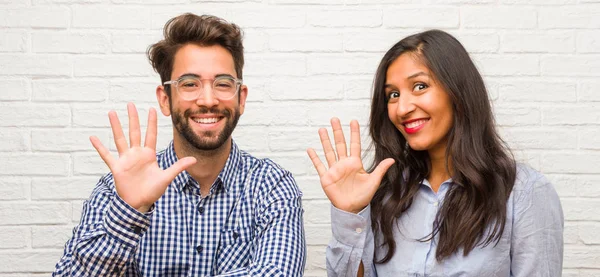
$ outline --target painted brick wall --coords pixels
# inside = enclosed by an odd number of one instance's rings
[[[307,147],[320,148],[316,130],[327,125],[330,117],[339,116],[345,124],[355,118],[364,125],[369,107],[370,83],[376,66],[384,51],[403,36],[429,28],[439,28],[455,34],[471,53],[489,86],[501,132],[514,149],[517,157],[550,177],[561,197],[565,216],[564,277],[600,277],[600,157],[600,0],[428,0],[424,1],[408,0],[237,0],[215,1],[177,0],[0,0],[0,277],[48,276],[61,254],[63,245],[80,216],[82,204],[100,176],[108,170],[87,140],[90,135],[96,135],[106,144],[113,144],[106,114],[112,108],[124,115],[126,102],[134,101],[144,114],[155,104],[154,89],[159,80],[144,57],[146,47],[161,37],[161,29],[166,20],[183,12],[215,14],[238,24],[245,30],[246,59],[245,80],[250,89],[247,108],[234,135],[242,148],[258,156],[270,157],[294,173],[304,193],[305,218],[308,246],[307,276],[325,276],[324,251],[330,235],[328,203],[305,151]],[[164,147],[171,138],[170,119],[162,117],[159,121],[159,146]]]

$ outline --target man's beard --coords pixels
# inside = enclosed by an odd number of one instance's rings
[[[188,143],[190,145],[200,150],[207,151],[215,150],[219,148],[228,140],[236,126],[240,116],[239,107],[235,108],[232,116],[232,112],[226,109],[222,110],[219,110],[215,107],[209,109],[205,107],[202,107],[196,111],[186,110],[183,114],[177,110],[171,109],[172,121],[177,131]],[[223,116],[225,121],[225,125],[218,135],[214,133],[217,131],[203,131],[201,135],[195,133],[189,122],[191,116],[195,114],[203,114],[205,113],[210,113],[219,116]],[[216,140],[211,139],[217,135]]]

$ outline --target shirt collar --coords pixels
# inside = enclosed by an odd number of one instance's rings
[[[241,153],[236,143],[231,139],[232,147],[224,167],[220,172],[215,181],[214,186],[222,186],[228,194],[229,193],[234,182],[235,182],[237,169],[242,168],[240,164],[242,160]],[[164,165],[163,169],[169,168],[172,165],[178,160],[174,147],[174,143],[172,140],[169,145],[165,150],[163,156]],[[190,184],[192,177],[186,170],[177,175],[172,183],[179,191],[183,191],[184,187]],[[211,191],[216,188],[211,187]]]

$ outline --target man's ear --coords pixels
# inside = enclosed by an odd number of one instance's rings
[[[246,100],[248,93],[248,89],[246,85],[242,85],[240,88],[239,97],[240,115],[244,113],[245,106]]]
[[[156,88],[156,97],[160,107],[162,114],[166,116],[170,116],[170,104],[169,97],[166,92],[164,86],[161,85]]]

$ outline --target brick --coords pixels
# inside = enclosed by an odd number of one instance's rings
[[[139,34],[138,32],[134,33],[126,33],[121,32],[112,34],[111,39],[111,49],[113,53],[138,53],[145,54],[147,49],[150,45],[155,43],[159,41],[163,38],[161,34],[157,32],[153,34]]]
[[[73,155],[73,171],[75,175],[103,175],[111,171],[108,167],[97,153],[90,153],[92,154],[84,153],[77,153]],[[116,158],[119,156],[115,153],[112,155]]]
[[[579,235],[581,239],[584,244],[590,244],[599,245],[600,243],[600,239],[597,234],[600,227],[600,222],[580,222],[579,225]]]
[[[271,99],[276,100],[338,100],[343,98],[343,81],[335,78],[318,78],[312,79],[308,83],[304,77],[300,79],[296,78],[292,79],[286,78],[287,79],[274,81],[268,84],[266,89]]]
[[[308,24],[312,26],[323,27],[377,27],[382,25],[382,12],[378,10],[333,10],[329,9],[327,10],[319,10],[308,13],[307,18]]]
[[[33,0],[33,4],[36,5],[42,5],[61,4],[73,4],[92,3],[100,3],[104,1],[102,0]]]
[[[28,100],[31,94],[31,85],[29,80],[24,78],[14,79],[7,78],[3,78],[3,80],[0,80],[0,89],[3,93],[0,96],[0,101],[11,101]]]
[[[405,28],[409,27],[418,28],[455,28],[459,27],[459,9],[451,7],[430,7],[426,9],[418,7],[411,8],[407,7],[408,8],[396,9],[385,9],[383,13],[383,25],[387,28]]]
[[[543,155],[542,162],[542,168],[544,172],[553,173],[583,173],[596,174],[598,173],[598,169],[597,165],[600,164],[600,155],[592,153],[550,153]]]
[[[74,75],[78,77],[105,77],[109,76],[116,77],[143,77],[154,76],[151,66],[149,66],[145,56],[141,55],[119,55],[117,56],[84,56],[76,58],[74,62]]]
[[[555,129],[535,128],[527,127],[529,128],[523,128],[517,127],[515,128],[504,128],[503,137],[510,143],[513,148],[520,149],[554,149],[558,150],[563,149],[576,149],[577,141],[577,133],[570,131],[560,131]]]
[[[577,275],[577,277],[593,277],[600,276],[600,269],[582,269],[578,271],[580,275]],[[563,274],[563,277],[567,277],[569,276],[564,276]],[[589,2],[591,1],[587,1],[585,2]]]
[[[582,53],[600,53],[600,31],[593,30],[595,31],[579,31],[577,35],[576,45],[577,47],[577,52]]]
[[[273,106],[254,103],[246,103],[246,109],[244,114],[240,119],[240,123],[243,121],[245,125],[254,125],[265,126],[273,125],[296,126],[306,126],[308,123],[308,114],[307,107],[303,105],[280,104]],[[264,111],[270,111],[267,113]]]
[[[37,76],[46,76],[67,77],[71,76],[73,68],[73,63],[70,57],[59,55],[0,55],[0,75],[14,75]]]
[[[296,178],[307,174],[311,175],[315,174],[315,170],[306,153],[272,153],[267,155],[265,154],[255,153],[259,157],[267,157],[280,165],[287,170],[293,173],[294,177]],[[303,207],[308,205],[303,203]],[[307,218],[306,214],[303,218]]]
[[[46,129],[42,130],[32,130],[32,150],[37,151],[65,152],[80,151],[95,151],[89,139],[89,137],[93,135],[99,138],[104,145],[107,145],[109,140],[110,130],[84,129]]]
[[[576,185],[577,183],[577,188],[581,197],[585,197],[596,198],[600,197],[600,190],[597,189],[600,185],[600,176],[594,175],[578,175]]]
[[[378,55],[350,55],[342,54],[344,55],[322,54],[316,54],[308,57],[307,66],[309,75],[332,74],[340,75],[363,74],[374,74],[381,59]]]
[[[600,8],[596,6],[588,6],[581,5],[579,6],[541,7],[539,10],[539,14],[538,23],[540,28],[551,29],[595,29],[600,28]],[[560,20],[556,19],[560,18]]]
[[[304,220],[306,225],[313,224],[330,224],[330,212],[329,212],[331,204],[329,200],[307,200],[303,201],[304,213]]]
[[[539,108],[508,108],[494,107],[494,114],[497,124],[501,126],[518,126],[541,125],[541,114]]]
[[[44,105],[40,104],[14,104],[12,105],[3,105],[0,109],[0,116],[3,120],[0,121],[0,126],[32,126],[55,127],[67,126],[70,122],[71,113],[69,105],[63,104]]]
[[[543,125],[577,125],[600,124],[600,110],[592,104],[593,105],[580,105],[558,106],[550,106],[542,108],[543,120]]]
[[[0,152],[10,152],[25,151],[29,150],[30,140],[30,135],[28,130],[17,128],[0,128],[0,141],[3,143],[0,143]]]
[[[207,14],[217,16],[226,19],[233,19],[236,17],[231,17],[230,9],[224,9],[222,5],[215,5],[208,3],[204,3],[196,6],[192,4],[180,5],[174,5],[171,7],[160,6],[152,9],[151,16],[151,29],[160,30],[162,35],[162,30],[167,21],[174,17],[194,10],[194,7],[196,7],[197,14]],[[147,4],[154,3],[162,4],[165,2],[161,0],[143,0],[143,3]],[[260,14],[257,18],[262,18],[264,14]],[[239,24],[237,17],[234,23]],[[243,28],[245,32],[248,28]],[[132,1],[139,1],[137,0],[129,0]]]
[[[469,53],[493,53],[497,52],[500,46],[499,38],[497,32],[481,31],[461,31],[459,32],[452,32],[451,34],[456,37]]]
[[[310,137],[315,137],[315,130],[311,129],[292,129],[288,128],[284,129],[277,128],[268,132],[269,147],[272,152],[291,151],[296,151],[303,150],[307,147],[306,143],[306,139]]]
[[[512,149],[512,152],[517,162],[526,164],[536,169],[540,169],[541,165],[540,161],[542,155],[539,150],[519,149]]]
[[[112,3],[121,4],[163,4],[161,5],[168,4],[179,4],[189,2],[186,0],[112,0]]]
[[[325,256],[326,248],[322,246],[307,246],[307,253],[306,268],[312,275],[314,271],[315,276],[326,276],[326,260]],[[322,274],[315,274],[319,272],[325,272]],[[311,275],[305,274],[306,277]]]
[[[343,42],[344,50],[348,52],[373,52],[380,53],[382,57],[385,52],[402,39],[407,36],[413,34],[413,32],[408,32],[404,30],[399,30],[395,29],[393,30],[374,30],[367,32],[348,32],[343,35]]]
[[[250,28],[296,28],[303,27],[306,23],[306,15],[303,10],[292,8],[264,8],[252,9],[248,8],[244,9],[231,9],[227,18],[235,19],[234,23],[238,25],[243,29]],[[268,14],[270,16],[264,16]]]
[[[232,136],[236,143],[242,150],[247,151],[251,153],[256,152],[268,152],[269,148],[268,139],[267,133],[264,128],[257,128],[254,126],[246,126],[242,119],[245,117],[242,115],[241,119],[233,133]]]
[[[150,25],[151,21],[151,15],[150,10],[137,7],[121,7],[101,6],[95,5],[91,6],[80,5],[72,7],[73,14],[72,23],[72,28],[97,28],[120,29],[143,29]]]
[[[564,253],[563,268],[579,268],[598,269],[600,262],[600,246],[590,246],[570,245],[566,245],[564,249]]]
[[[99,176],[95,177],[79,177],[57,178],[34,178],[31,183],[31,198],[34,200],[84,200],[89,198],[93,189],[99,181]]]
[[[600,82],[595,82],[591,81],[593,82],[582,82],[579,87],[578,94],[578,100],[581,102],[596,102],[600,101]]]
[[[29,228],[23,227],[0,227],[0,249],[20,249],[25,248],[29,245],[30,237],[30,233]]]
[[[328,199],[323,190],[318,176],[316,171],[313,166],[313,172],[307,176],[304,176],[296,178],[295,179],[299,187],[303,194],[303,200],[315,199],[320,200],[326,200]],[[322,153],[321,148],[314,149],[320,154]],[[310,159],[306,153],[305,159]],[[314,139],[318,142],[318,137]],[[322,161],[326,163],[323,157]],[[303,147],[308,149],[308,146]]]
[[[29,193],[31,181],[27,178],[10,178],[12,177],[6,178],[7,177],[0,179],[0,200],[24,200],[29,197]]]
[[[343,42],[342,35],[334,32],[308,32],[304,31],[300,32],[294,31],[288,31],[284,32],[272,33],[269,36],[269,49],[274,52],[341,52],[343,49]]]
[[[71,238],[72,234],[72,226],[36,226],[32,227],[31,234],[31,240],[32,248],[52,248],[63,249],[67,240]]]
[[[11,176],[20,175],[38,175],[61,176],[66,176],[68,173],[69,163],[69,159],[68,155],[60,154],[40,154],[16,153],[14,154],[0,154],[0,175],[13,175]]]
[[[126,104],[122,103],[117,103],[109,105],[73,105],[73,127],[93,128],[98,127],[110,128],[110,124],[108,116],[109,111],[113,110],[116,111],[126,136],[128,136],[128,130],[129,122]],[[160,132],[162,126],[171,126],[171,118],[163,116],[159,108],[155,105],[151,105],[143,102],[139,103],[135,102],[138,113],[140,126],[142,127],[142,132],[144,132],[147,125],[147,118],[150,107],[154,107],[157,112],[159,131]],[[163,132],[169,129],[162,129]],[[112,132],[110,136],[112,137]]]
[[[65,202],[25,202],[13,203],[7,202],[9,203],[0,203],[0,225],[13,225],[17,224],[19,225],[34,224],[60,224],[69,222],[71,213],[69,204]]]
[[[49,102],[96,102],[105,101],[107,97],[108,86],[108,82],[101,80],[61,79],[52,79],[48,80],[35,80],[33,83],[32,101]]]
[[[27,52],[27,42],[28,36],[26,32],[15,32],[3,30],[3,35],[0,39],[0,52]]]
[[[249,78],[244,77],[244,83],[248,88],[248,94],[245,102],[264,102],[267,94],[266,89],[267,84],[272,81],[270,78],[249,77]]]
[[[295,0],[269,0],[269,3],[277,5],[282,4],[304,5],[342,5],[347,3],[348,2],[352,2],[352,0],[332,0],[325,2],[318,0],[299,0],[301,1]]]
[[[577,137],[579,138],[578,143],[579,148],[584,149],[600,149],[600,132],[599,128],[595,127],[596,128],[590,127],[583,127],[585,128],[580,128],[578,131],[579,136]]]
[[[583,182],[578,180],[577,176],[572,175],[558,174],[546,174],[546,176],[549,180],[554,186],[560,198],[561,197],[574,197],[580,195],[579,191],[582,190],[580,184]]]
[[[61,256],[63,251],[59,250],[47,251],[49,250],[33,251],[27,250],[29,251],[9,252],[0,252],[0,258],[3,262],[4,266],[0,267],[0,273],[15,273],[38,272],[43,272],[50,273]],[[32,274],[27,276],[33,276]]]
[[[504,52],[533,53],[567,53],[574,52],[575,46],[575,38],[572,32],[550,32],[546,33],[524,32],[512,32],[504,34],[501,38],[500,50]]]
[[[36,33],[32,34],[32,48],[34,53],[73,53],[77,54],[84,53],[104,53],[108,51],[109,47],[109,41],[107,36],[103,34],[85,33],[76,33],[49,32],[45,33]]]
[[[244,51],[246,53],[250,53],[265,52],[269,47],[269,36],[266,32],[259,29],[249,29],[244,31],[244,39],[243,37]]]
[[[309,224],[311,225],[306,225],[305,230],[306,236],[308,241],[307,245],[318,245],[323,247],[327,246],[331,237],[331,224]]]
[[[579,240],[579,231],[580,233],[579,223],[571,222],[565,222],[563,236],[563,240],[565,244],[576,244]]]
[[[156,89],[160,84],[160,78],[156,78],[153,80],[145,80],[147,79],[136,81],[111,81],[110,85],[110,89],[106,89],[109,91],[109,100],[112,102],[129,102],[140,103],[144,102],[151,103],[157,103],[156,94]]]
[[[539,65],[540,61],[538,55],[526,54],[521,54],[517,55],[505,54],[490,55],[484,54],[471,55],[482,76],[524,76],[539,75],[540,71]]]
[[[528,79],[524,80],[511,80],[502,82],[499,88],[500,100],[504,101],[513,102],[575,102],[577,98],[577,84],[573,82],[563,81],[550,81],[534,79]]]
[[[330,119],[333,117],[338,117],[342,123],[343,126],[347,126],[351,120],[356,119],[363,128],[367,126],[370,110],[370,103],[365,101],[360,101],[359,103],[349,102],[343,105],[336,106],[333,110],[331,104],[321,103],[310,105],[308,108],[309,121],[312,126],[324,126],[329,128],[330,124]],[[360,132],[366,136],[367,132]],[[350,134],[347,131],[346,134]]]
[[[264,54],[250,54],[245,57],[246,61],[245,68],[245,76],[304,76],[306,73],[306,59],[304,56],[293,54],[283,54],[275,55],[262,53]]]
[[[532,29],[536,27],[537,23],[536,19],[537,15],[536,9],[532,8],[516,7],[481,6],[465,6],[460,9],[461,25],[464,28],[487,28],[510,29]]]
[[[80,221],[82,215],[83,207],[84,200],[76,200],[78,201],[73,201],[71,202],[72,212],[72,217],[71,219],[73,223],[81,222]]]
[[[12,27],[10,28],[21,27],[48,28],[65,28],[69,27],[70,12],[67,7],[35,7],[13,8],[0,9],[0,27]]]
[[[577,3],[577,0],[501,0],[500,3],[507,4],[525,5],[529,6],[534,5],[565,5]]]
[[[545,56],[541,58],[541,74],[551,76],[576,76],[580,77],[585,76],[600,76],[600,55],[572,56],[568,56]]]
[[[344,88],[345,98],[354,100],[363,99],[371,99],[372,95],[372,86],[374,77],[369,78],[354,78],[344,82]]]

